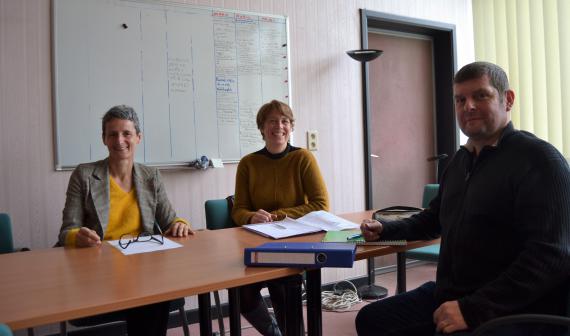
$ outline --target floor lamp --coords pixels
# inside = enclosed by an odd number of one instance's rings
[[[379,286],[375,284],[375,270],[374,257],[367,258],[367,271],[368,275],[367,277],[368,283],[358,288],[358,292],[362,298],[367,299],[380,299],[385,297],[388,295],[388,291],[385,287]],[[383,52],[382,50],[370,49],[363,49],[359,50],[346,51],[351,58],[364,64],[365,63],[373,60],[380,56]]]

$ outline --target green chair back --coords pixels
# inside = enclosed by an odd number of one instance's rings
[[[229,196],[228,198],[224,199],[219,199],[209,200],[205,202],[206,225],[207,229],[211,230],[215,230],[229,228],[236,226],[231,217],[231,211],[233,204],[233,196]]]
[[[427,208],[432,199],[436,196],[437,196],[439,189],[439,184],[426,184],[424,187],[423,197],[422,202],[422,206],[423,208]]]
[[[440,244],[436,244],[410,250],[405,253],[407,259],[412,259],[426,261],[434,262],[438,262],[440,248]],[[428,207],[431,200],[437,196],[439,189],[439,184],[426,184],[424,187],[424,191],[423,195],[422,206],[424,208]]]
[[[14,252],[13,238],[11,221],[9,215],[5,213],[0,213],[0,254],[6,253],[10,253]]]
[[[233,195],[223,199],[219,199],[209,200],[205,202],[206,228],[209,230],[215,230],[231,228],[236,226],[231,217],[231,213],[233,205]],[[220,335],[225,335],[225,328],[223,320],[223,312],[218,290],[213,292],[218,320]]]

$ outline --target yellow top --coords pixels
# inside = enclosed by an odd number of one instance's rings
[[[129,192],[125,192],[114,180],[110,175],[110,198],[109,221],[104,236],[104,240],[114,240],[118,239],[124,234],[138,235],[141,231],[142,225],[140,211],[136,197],[136,194],[134,186]]]
[[[237,169],[234,207],[232,211],[232,218],[237,225],[246,225],[257,210],[262,209],[277,215],[286,215],[292,218],[298,218],[312,211],[329,209],[328,193],[317,163],[312,153],[304,149],[288,145],[287,149],[282,153],[274,155],[269,153],[266,149],[250,154],[241,159]]]
[[[109,219],[106,231],[103,240],[117,240],[124,234],[138,235],[142,230],[141,212],[137,200],[134,186],[129,192],[125,192],[114,180],[113,178],[109,176],[110,184],[110,200]],[[76,235],[80,228],[76,228],[69,231],[66,237],[66,246],[75,246],[76,242]],[[174,218],[174,223],[178,221],[183,222],[188,225],[187,221],[181,218]]]

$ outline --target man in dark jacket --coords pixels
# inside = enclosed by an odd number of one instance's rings
[[[360,227],[366,240],[391,239],[430,239],[441,236],[441,248],[436,281],[427,283],[414,290],[365,306],[356,317],[356,327],[359,335],[432,335],[436,333],[455,333],[465,335],[481,324],[493,318],[518,313],[566,314],[570,265],[570,173],[567,161],[553,146],[527,132],[515,130],[510,120],[510,114],[515,97],[504,71],[493,63],[477,62],[464,66],[454,77],[454,95],[456,116],[461,129],[470,139],[458,150],[443,174],[438,195],[423,212],[408,219],[383,224],[373,220],[365,220]],[[531,330],[525,325],[525,331],[536,335],[544,333],[546,326],[538,326]],[[517,326],[501,331],[501,335],[518,335]]]

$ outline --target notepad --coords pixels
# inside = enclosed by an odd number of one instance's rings
[[[353,230],[360,227],[359,225],[334,215],[325,211],[314,211],[298,219],[286,218],[283,220],[260,224],[249,224],[241,226],[246,229],[267,237],[278,239],[313,233],[324,231],[328,231]]]
[[[351,236],[360,232],[359,230],[348,230],[344,231],[328,231],[322,241],[323,242],[340,243],[338,242],[347,243],[354,243],[357,245],[376,245],[397,246],[401,246],[407,244],[406,240],[384,240],[368,242],[363,239],[365,238],[349,239],[351,240],[346,239]]]

